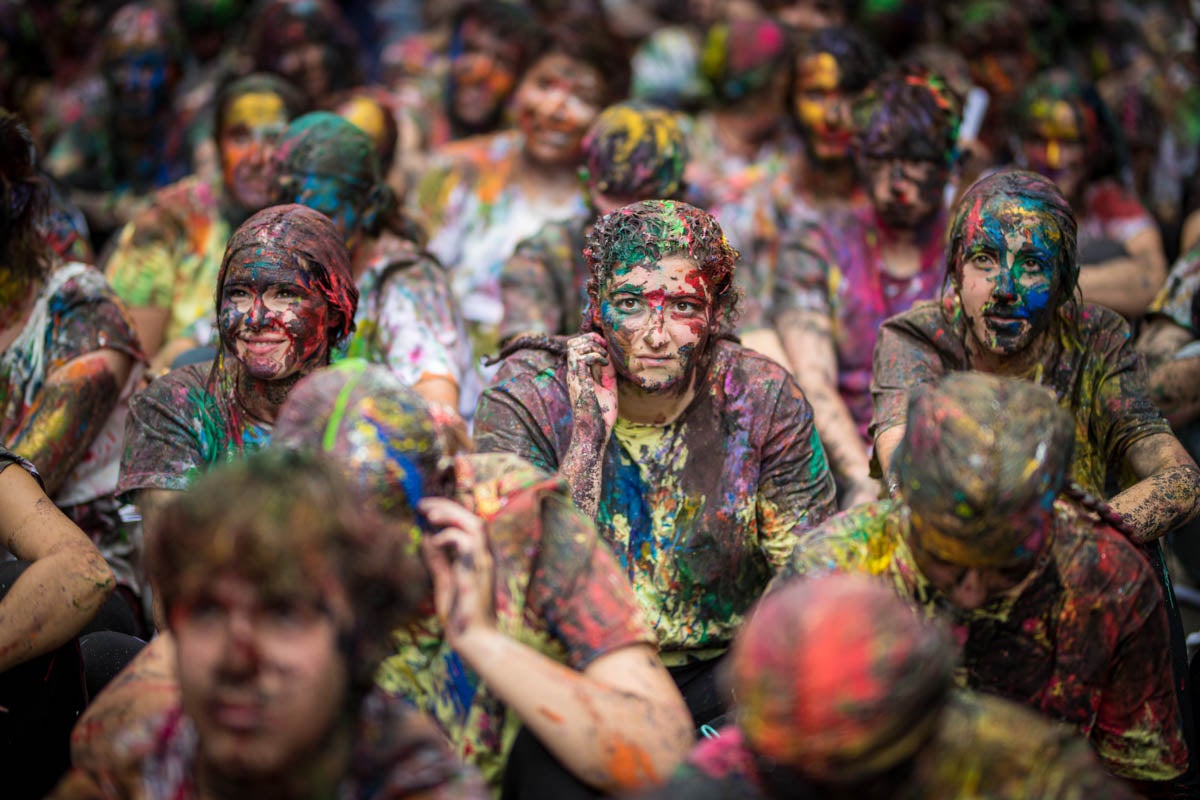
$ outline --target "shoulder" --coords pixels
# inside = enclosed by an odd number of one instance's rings
[[[207,401],[211,398],[209,375],[212,361],[178,368],[154,380],[130,398],[130,412],[136,418],[141,418],[144,423],[147,415],[159,417],[186,418],[194,407]],[[136,430],[131,424],[131,429]]]
[[[718,407],[725,409],[748,408],[758,412],[786,413],[791,410],[808,408],[808,402],[798,383],[787,369],[774,360],[728,340],[720,340],[715,343],[705,379],[709,391]]]
[[[1060,502],[1055,506],[1056,526],[1052,545],[1054,557],[1066,590],[1077,598],[1095,597],[1098,602],[1108,603],[1116,592],[1134,602],[1134,597],[1156,604],[1161,601],[1157,582],[1152,569],[1141,551],[1113,528],[1099,523],[1072,506]]]
[[[899,507],[891,501],[884,500],[860,505],[835,515],[801,537],[793,553],[793,572],[809,575],[848,571],[852,572],[865,571],[878,574],[890,565],[900,544],[901,534]]]
[[[500,390],[507,392],[518,392],[527,388],[543,389],[556,381],[559,372],[566,367],[566,355],[539,348],[527,348],[516,351],[505,358],[491,386],[487,391]]]
[[[24,470],[33,477],[41,484],[41,479],[36,469],[32,463],[12,452],[2,445],[0,445],[0,473],[4,472],[9,466],[17,466]]]
[[[521,141],[520,133],[509,130],[494,133],[484,134],[450,142],[437,150],[434,156],[434,163],[443,168],[465,167],[469,166],[482,167],[503,159],[516,153],[519,149]]]
[[[116,296],[104,275],[96,267],[78,262],[69,262],[59,266],[51,275],[50,280],[59,283],[48,297],[51,311],[82,304],[94,304],[100,302],[118,302]]]
[[[1121,314],[1105,306],[1084,303],[1079,306],[1079,323],[1080,335],[1087,347],[1106,344],[1120,346],[1130,339],[1131,331],[1128,323]]]

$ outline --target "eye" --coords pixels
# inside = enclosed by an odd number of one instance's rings
[[[619,310],[629,312],[635,311],[640,307],[640,302],[637,298],[629,297],[617,299],[616,306]]]
[[[234,300],[248,299],[251,296],[249,291],[242,287],[235,286],[233,287],[228,287],[224,290],[224,294],[227,299]]]
[[[676,312],[683,314],[693,314],[700,311],[700,304],[693,301],[680,300],[674,304]]]
[[[997,263],[994,255],[986,251],[979,251],[970,256],[970,262],[973,267],[980,270],[988,270],[994,267]]]

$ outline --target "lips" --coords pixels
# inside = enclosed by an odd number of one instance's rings
[[[271,355],[281,346],[288,344],[288,338],[280,336],[254,336],[252,337],[239,337],[239,341],[248,353],[252,355],[261,356]]]
[[[247,733],[258,731],[265,727],[266,721],[266,714],[265,709],[260,703],[252,702],[218,700],[210,703],[208,709],[211,719],[219,726],[232,732]]]

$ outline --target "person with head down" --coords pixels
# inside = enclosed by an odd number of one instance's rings
[[[583,253],[587,235],[598,218],[624,205],[647,199],[677,199],[685,188],[683,176],[690,157],[685,134],[672,113],[633,103],[621,103],[605,109],[588,130],[583,142],[583,165],[580,170],[590,211],[562,221],[549,222],[535,235],[519,243],[511,257],[505,262],[500,278],[504,315],[500,330],[501,343],[523,335],[571,335],[579,332],[587,299],[588,266]]]
[[[738,297],[733,275],[737,255],[711,214],[679,201],[647,200],[615,210],[595,223],[585,251],[590,271],[583,333],[570,338],[534,337],[514,340],[492,387],[484,392],[476,414],[475,431],[481,451],[514,453],[564,477],[580,510],[594,518],[601,536],[618,557],[658,635],[664,659],[688,700],[697,726],[722,714],[713,671],[744,615],[776,571],[783,568],[798,536],[833,512],[833,485],[807,400],[784,367],[729,340]]]
[[[724,677],[736,699],[732,722],[698,745],[671,781],[642,799],[700,800],[711,799],[779,800],[800,798],[917,800],[984,796],[998,800],[1096,800],[1134,797],[1126,785],[1106,775],[1083,738],[1010,701],[954,686],[955,649],[943,626],[924,620],[886,585],[860,575],[833,575],[786,582],[762,599],[735,640]]]
[[[422,526],[408,544],[424,561],[428,594],[420,617],[394,631],[395,652],[385,660],[377,678],[380,686],[403,695],[437,720],[461,757],[478,767],[492,786],[508,797],[591,797],[652,784],[665,778],[691,746],[691,728],[685,706],[655,652],[655,639],[623,574],[590,522],[572,507],[566,482],[510,454],[453,454],[428,406],[383,367],[351,359],[315,374],[298,384],[281,411],[273,446],[315,452],[349,477],[362,502],[401,518],[415,507]]]
[[[871,200],[870,205],[828,210],[817,220],[793,226],[785,238],[775,298],[775,324],[797,378],[809,398],[846,506],[877,499],[880,486],[870,475],[867,433],[871,415],[870,381],[876,333],[886,318],[909,308],[914,302],[936,297],[941,282],[947,217],[942,190],[954,172],[959,118],[958,99],[940,78],[917,68],[890,72],[869,87],[855,106],[855,151],[859,174]]]
[[[967,687],[1016,701],[1073,726],[1089,738],[1105,768],[1151,796],[1173,796],[1189,763],[1173,676],[1167,615],[1153,569],[1129,537],[1122,520],[1100,502],[1069,487],[1076,423],[1050,390],[1018,378],[958,372],[916,392],[910,404],[904,438],[893,459],[897,490],[895,499],[866,504],[842,513],[802,538],[792,557],[791,571],[808,576],[834,572],[862,572],[882,577],[900,596],[950,624],[962,658],[957,680]]]

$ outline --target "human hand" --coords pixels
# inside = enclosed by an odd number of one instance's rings
[[[880,482],[867,476],[852,480],[843,496],[842,505],[842,510],[849,509],[861,504],[873,502],[881,498],[882,486]]]
[[[567,341],[567,383],[574,416],[574,427],[589,430],[606,441],[616,422],[618,410],[615,369],[611,363],[603,337],[595,332],[578,335]],[[601,423],[604,430],[597,429]]]
[[[493,561],[482,519],[455,501],[446,498],[426,497],[419,502],[419,509],[436,532],[425,534],[421,544],[422,556],[432,576],[435,609],[444,629],[447,642],[454,648],[469,632],[476,630],[494,630],[495,623]]]

